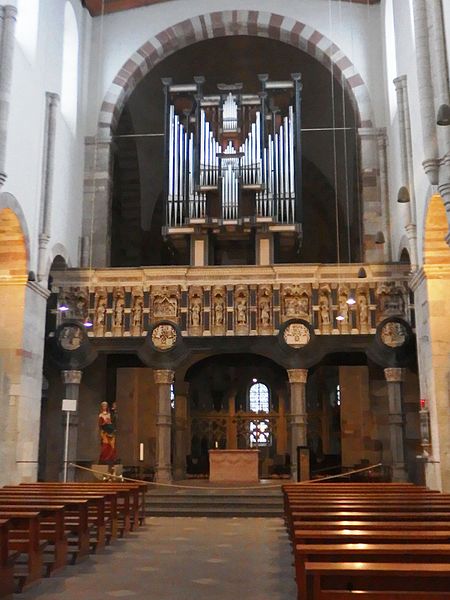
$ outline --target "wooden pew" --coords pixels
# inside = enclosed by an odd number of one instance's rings
[[[10,523],[10,536],[8,542],[8,549],[14,553],[12,559],[14,563],[13,569],[14,577],[17,582],[17,591],[21,591],[28,585],[42,577],[43,569],[43,551],[46,544],[42,543],[40,537],[40,521],[41,517],[40,513],[36,511],[22,512],[16,512],[12,510],[7,512],[5,511],[0,512],[0,519],[7,519]],[[26,556],[26,560],[23,564],[19,561],[22,556]],[[18,539],[14,534],[19,531]]]
[[[308,594],[303,600],[350,600],[356,598],[379,600],[450,600],[450,564],[386,563],[372,563],[364,562],[348,563],[306,562],[305,567],[307,580]]]
[[[56,499],[52,497],[36,498],[30,498],[28,495],[4,494],[0,488],[0,502],[5,503],[13,509],[18,505],[27,506],[30,511],[35,507],[39,509],[42,504],[46,505],[57,506],[62,505],[65,507],[64,518],[64,526],[68,544],[68,551],[71,556],[71,563],[74,564],[85,558],[89,555],[90,547],[90,534],[88,518],[88,500],[81,498],[60,498]]]
[[[424,563],[428,564],[439,563],[448,563],[450,556],[450,544],[381,544],[375,543],[357,544],[352,543],[340,544],[300,544],[296,546],[296,561],[295,568],[298,593],[298,600],[303,600],[308,596],[305,564],[315,562],[324,562],[335,563],[348,562],[397,563],[400,559],[402,563]]]
[[[48,554],[48,559],[44,554],[44,564],[47,577],[51,573],[67,565],[68,546],[64,528],[64,513],[65,509],[63,505],[27,504],[12,504],[2,501],[0,497],[0,513],[13,510],[15,512],[28,512],[31,510],[39,512],[41,516],[39,529],[41,543],[45,543],[45,553]],[[27,532],[16,530],[13,536],[15,540],[27,541]]]
[[[12,560],[10,560],[9,535],[10,535],[10,521],[6,519],[0,519],[0,598],[3,600],[11,600],[14,589],[13,566]]]

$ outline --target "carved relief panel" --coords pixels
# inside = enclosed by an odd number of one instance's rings
[[[377,288],[377,323],[389,316],[404,316],[405,314],[407,289],[403,286],[399,285],[392,281],[379,284]]]
[[[103,337],[105,334],[106,314],[107,308],[107,291],[103,288],[97,288],[95,292],[95,303],[94,326],[94,335],[96,336]]]
[[[152,321],[169,320],[178,323],[179,303],[179,293],[178,286],[154,286],[152,289]]]
[[[357,325],[360,333],[365,334],[369,333],[370,329],[370,316],[369,297],[367,288],[364,286],[358,286],[356,294],[357,320]]]
[[[238,335],[244,335],[248,334],[249,328],[248,303],[248,290],[247,286],[243,285],[238,285],[235,289],[235,333]]]
[[[260,285],[258,288],[258,308],[257,325],[259,333],[266,334],[272,333],[273,329],[272,302],[272,287],[269,285]]]
[[[214,286],[212,290],[212,331],[213,335],[224,335],[226,326],[226,315],[225,292],[225,287],[221,286]]]
[[[202,303],[203,291],[201,287],[191,287],[189,290],[189,301],[188,324],[188,329],[191,335],[196,335],[194,336],[202,335],[202,321],[203,321],[202,317],[203,307]]]
[[[348,300],[350,296],[350,292],[348,287],[341,285],[338,290],[338,316],[343,318],[338,319],[338,327],[341,333],[349,333],[351,328],[350,305],[348,304]]]
[[[112,336],[119,336],[123,335],[124,318],[125,310],[125,296],[123,288],[115,288],[113,295],[113,303],[112,326]]]
[[[132,293],[130,332],[132,336],[138,336],[142,335],[143,323],[144,297],[141,289],[135,288]]]
[[[318,301],[319,309],[319,326],[322,334],[327,334],[331,333],[332,326],[331,319],[331,290],[329,284],[322,284],[319,289],[319,297]]]
[[[285,321],[294,318],[301,318],[310,321],[311,319],[311,285],[306,285],[286,284],[281,286],[282,304],[282,320]]]

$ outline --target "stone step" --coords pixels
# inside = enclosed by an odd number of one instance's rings
[[[282,507],[283,503],[282,498],[274,497],[256,497],[252,496],[246,497],[217,497],[212,495],[207,497],[197,496],[175,496],[161,497],[148,495],[146,498],[146,504],[151,505],[224,505],[250,505],[273,506]]]
[[[274,507],[250,506],[252,507],[236,506],[220,507],[212,506],[192,506],[186,507],[150,506],[146,505],[146,516],[196,517],[204,516],[205,517],[263,517],[267,518],[282,517],[283,513],[282,508]]]

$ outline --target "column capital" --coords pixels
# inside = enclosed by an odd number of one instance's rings
[[[385,377],[387,382],[390,383],[399,383],[403,381],[404,381],[404,377],[405,373],[403,368],[385,368],[384,371]]]
[[[407,83],[407,77],[406,73],[395,78],[393,81],[394,84],[396,89],[406,87]]]
[[[308,373],[308,369],[287,369],[288,376],[290,384],[291,383],[301,383],[305,384],[307,380]]]
[[[47,91],[46,93],[46,97],[48,104],[54,106],[54,107],[58,106],[60,101],[60,97],[58,93],[51,92]]]
[[[3,9],[4,18],[16,18],[18,12],[16,7],[11,5],[6,5],[2,7]]]
[[[169,385],[173,383],[174,379],[174,372],[173,370],[165,369],[158,370],[160,369],[153,371],[154,379],[155,383],[158,384],[167,384]]]
[[[61,371],[61,376],[64,384],[75,384],[79,385],[81,382],[82,375],[82,371],[78,370],[65,370]]]

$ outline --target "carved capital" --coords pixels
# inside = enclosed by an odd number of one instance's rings
[[[299,383],[306,384],[307,379],[308,371],[307,369],[288,369],[287,371],[290,384],[291,383]]]
[[[78,370],[65,370],[61,371],[61,376],[64,384],[75,384],[79,385],[81,382],[82,375],[82,371]]]
[[[154,370],[153,372],[154,376],[154,380],[156,384],[167,384],[169,385],[173,383],[174,379],[174,371],[172,370],[165,369],[163,370]]]
[[[385,368],[384,371],[385,377],[387,382],[392,383],[399,383],[403,381],[404,381],[404,369],[400,368]]]

